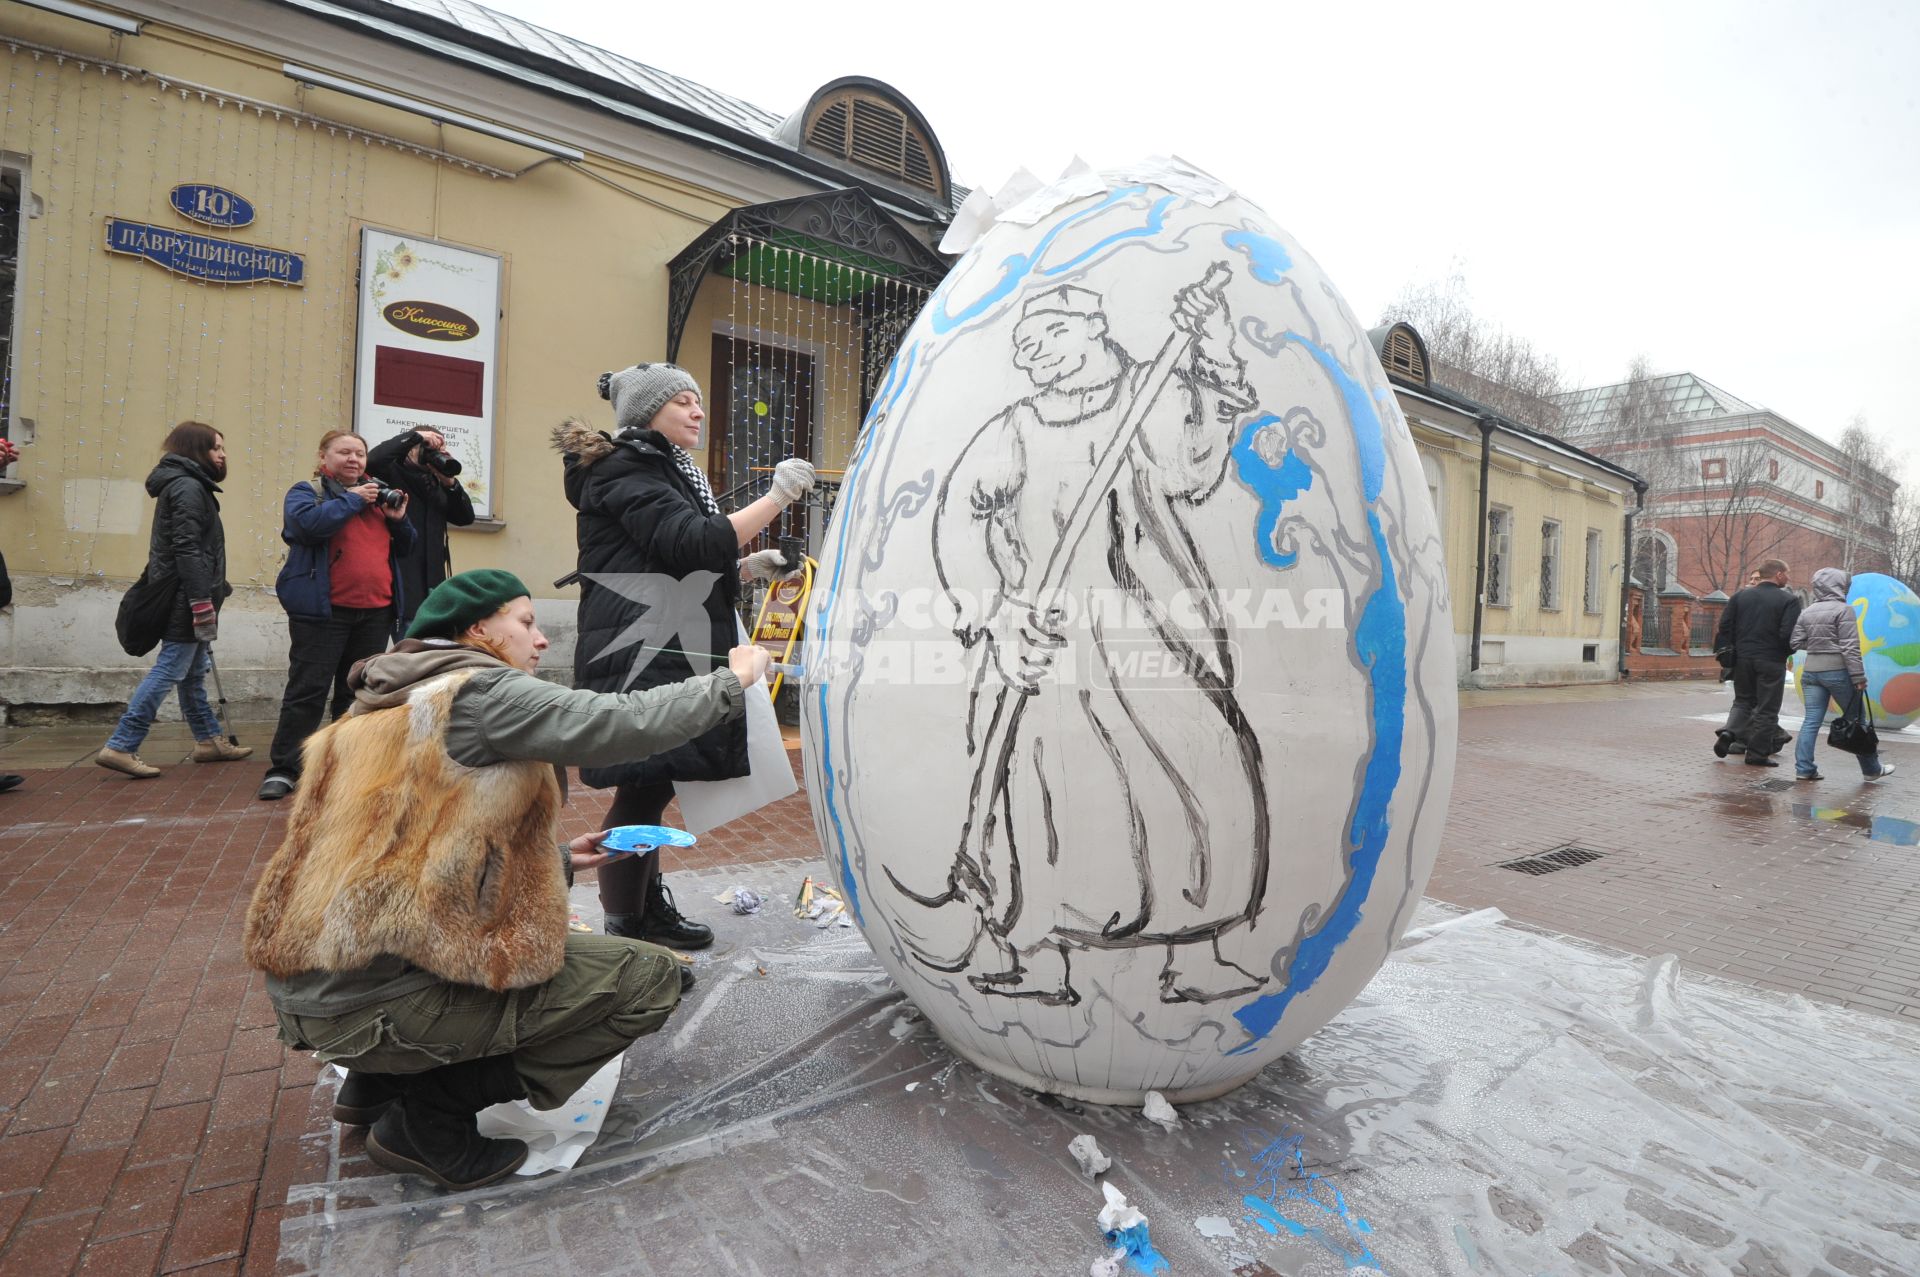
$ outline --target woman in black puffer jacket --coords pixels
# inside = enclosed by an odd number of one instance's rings
[[[814,486],[811,463],[795,458],[778,463],[769,493],[731,515],[720,514],[709,485],[688,450],[700,444],[705,415],[698,384],[683,368],[662,363],[638,365],[600,377],[600,392],[614,407],[618,430],[612,437],[574,419],[554,430],[554,446],[563,454],[567,500],[576,508],[581,581],[574,686],[600,692],[641,689],[676,683],[715,666],[708,654],[725,654],[738,642],[739,550]],[[582,770],[582,780],[591,787],[618,787],[604,825],[657,824],[674,794],[674,781],[713,781],[748,774],[745,719],[734,719],[676,749],[622,766]],[[711,944],[711,929],[681,917],[661,881],[657,853],[619,858],[597,873],[608,933],[685,949]],[[764,550],[750,559],[756,569],[779,554]],[[608,575],[630,578],[611,586],[594,578]]]
[[[167,694],[177,687],[182,711],[197,741],[191,758],[198,764],[247,758],[252,749],[227,743],[205,693],[204,681],[210,664],[210,645],[216,636],[218,610],[231,591],[226,576],[224,533],[216,494],[227,473],[223,434],[204,423],[189,421],[178,424],[162,441],[163,458],[146,479],[146,490],[156,501],[147,569],[150,580],[171,576],[179,583],[156,663],[136,690],[114,733],[95,759],[100,766],[143,780],[160,775],[160,769],[143,762],[136,754]]]

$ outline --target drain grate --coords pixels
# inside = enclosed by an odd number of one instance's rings
[[[1772,792],[1785,792],[1795,789],[1797,783],[1790,779],[1776,778],[1754,783],[1751,787],[1757,790]]]
[[[1606,853],[1572,845],[1568,845],[1532,856],[1499,863],[1495,867],[1535,876],[1557,872],[1564,869],[1574,868],[1601,859]]]

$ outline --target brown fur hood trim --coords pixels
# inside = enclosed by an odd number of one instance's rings
[[[579,465],[589,466],[611,454],[616,446],[614,439],[606,432],[596,429],[582,419],[572,416],[553,429],[550,437],[553,448]]]

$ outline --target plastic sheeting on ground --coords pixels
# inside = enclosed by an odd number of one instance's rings
[[[1321,1033],[1229,1097],[1181,1108],[1181,1125],[1165,1132],[1135,1110],[1080,1105],[1028,1093],[956,1061],[879,971],[858,933],[793,920],[790,896],[753,916],[707,911],[722,940],[697,966],[701,985],[662,1032],[632,1048],[602,1136],[571,1171],[448,1196],[403,1176],[340,1178],[298,1189],[282,1234],[282,1259],[322,1273],[476,1273],[518,1268],[584,1273],[1080,1274],[1111,1251],[1094,1222],[1109,1180],[1141,1211],[1172,1274],[1501,1274],[1580,1273],[1890,1276],[1920,1272],[1920,1027],[1697,976],[1668,959],[1647,960],[1532,931],[1499,918],[1424,905],[1414,931],[1361,997]],[[1081,1173],[1067,1146],[1080,1133],[1092,1134],[1114,1164],[1098,1181]],[[681,899],[704,899],[737,874],[681,882]]]

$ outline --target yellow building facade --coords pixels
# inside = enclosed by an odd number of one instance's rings
[[[0,1],[0,175],[14,210],[4,427],[23,455],[0,481],[0,542],[17,588],[14,608],[0,614],[0,707],[120,703],[146,664],[121,654],[111,632],[117,598],[145,563],[152,506],[142,484],[174,422],[202,419],[226,434],[230,472],[221,497],[232,585],[218,652],[230,697],[275,696],[286,667],[284,620],[271,588],[285,553],[279,535],[284,491],[311,473],[321,434],[355,427],[373,374],[357,356],[370,262],[360,260],[369,231],[399,238],[409,254],[497,274],[497,311],[470,316],[488,356],[456,352],[484,374],[490,411],[476,424],[469,472],[485,475],[485,517],[451,536],[454,567],[506,567],[533,586],[549,633],[571,635],[572,592],[548,585],[574,567],[574,527],[547,434],[569,414],[611,426],[595,382],[601,372],[674,354],[708,388],[722,377],[739,389],[735,425],[757,411],[765,445],[730,462],[750,482],[783,446],[830,472],[844,465],[900,310],[916,306],[941,264],[932,247],[953,204],[937,142],[913,108],[873,82],[839,82],[786,120],[671,77],[577,47],[454,29],[409,7],[235,1],[195,16],[176,4],[77,6],[81,17]],[[674,265],[696,240],[742,209],[787,208],[798,200],[812,217],[740,222],[692,274]],[[841,123],[858,110],[897,128],[899,151],[880,153]],[[216,282],[207,272],[257,271],[259,282]],[[244,206],[251,220],[222,227],[216,215]],[[717,427],[730,409],[709,395]]]
[[[1482,687],[1610,681],[1621,678],[1621,629],[1628,521],[1638,506],[1641,481],[1631,472],[1501,417],[1490,409],[1429,381],[1424,345],[1412,327],[1401,322],[1375,331],[1374,340],[1420,454],[1448,568],[1461,686]]]

